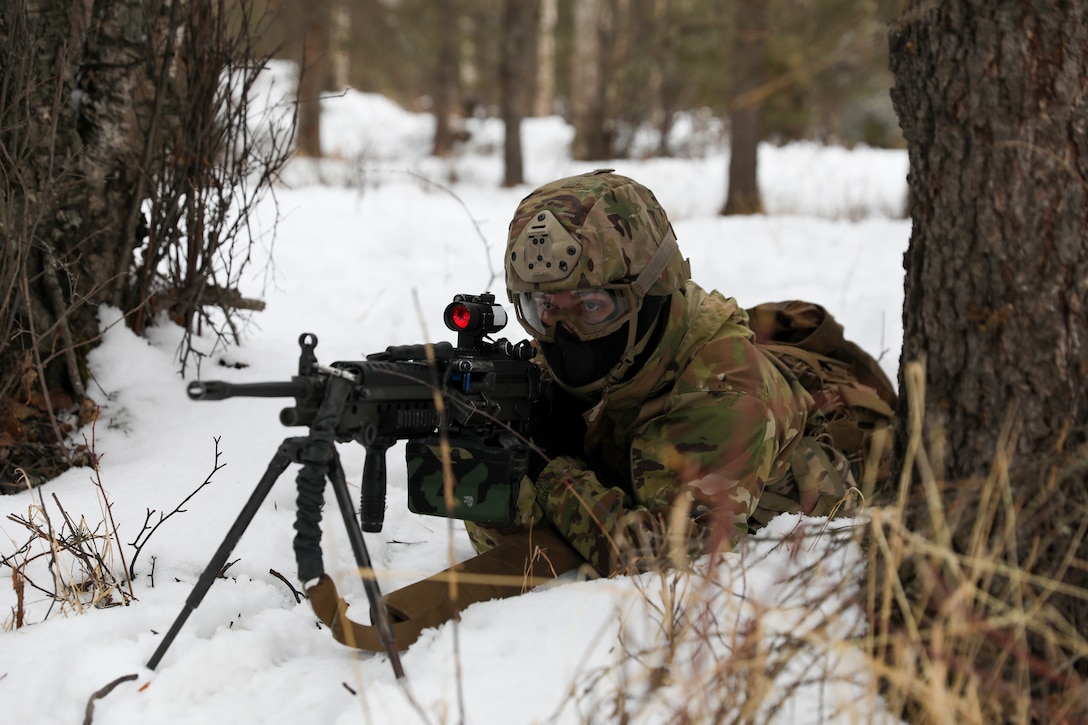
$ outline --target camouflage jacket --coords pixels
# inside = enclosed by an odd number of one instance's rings
[[[712,546],[731,546],[749,530],[749,522],[763,522],[779,510],[801,510],[798,487],[791,474],[804,436],[811,397],[791,374],[753,344],[747,315],[737,302],[690,282],[671,296],[668,323],[654,352],[634,378],[604,391],[598,403],[585,413],[587,432],[583,456],[557,456],[535,481],[537,509],[600,573],[609,574],[636,564],[640,558],[663,556],[669,540],[694,544],[697,551]],[[773,513],[758,511],[764,493],[774,499]],[[686,528],[682,540],[670,535],[678,525]]]

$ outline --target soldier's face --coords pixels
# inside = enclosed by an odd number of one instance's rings
[[[626,299],[615,290],[600,288],[553,292],[531,292],[522,307],[531,325],[542,334],[549,337],[553,335],[556,328],[560,325],[581,339],[593,339],[620,317],[627,309]]]
[[[553,341],[556,330],[562,328],[579,340],[588,341],[604,337],[620,328],[639,309],[638,300],[634,299],[627,284],[617,286],[555,291],[526,291],[516,293],[513,297],[519,320],[536,339],[547,342]]]
[[[540,320],[547,328],[569,319],[579,320],[584,326],[595,327],[615,318],[618,306],[612,295],[607,290],[591,289],[590,290],[553,293],[538,293],[534,298]]]

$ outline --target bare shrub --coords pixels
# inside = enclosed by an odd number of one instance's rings
[[[180,356],[182,371],[194,353],[191,335],[209,327],[217,339],[228,337],[237,342],[239,317],[243,311],[264,309],[262,301],[247,299],[237,290],[242,273],[254,259],[255,242],[265,233],[252,227],[252,215],[258,203],[273,191],[273,182],[291,154],[295,123],[284,123],[278,109],[267,107],[269,98],[260,94],[267,59],[256,55],[254,45],[270,18],[256,16],[251,0],[228,4],[223,0],[201,0],[189,3],[177,56],[176,82],[186,102],[176,104],[163,135],[159,174],[152,178],[143,209],[147,224],[147,238],[138,258],[129,304],[136,310],[132,325],[138,333],[162,311],[187,330]],[[238,18],[227,12],[234,4]]]
[[[8,629],[16,629],[34,623],[29,619],[42,609],[35,604],[47,603],[40,615],[42,621],[55,613],[83,613],[86,609],[126,605],[136,600],[134,585],[137,561],[155,532],[173,517],[186,511],[185,506],[202,490],[213,482],[213,477],[224,465],[216,437],[213,464],[205,479],[167,514],[147,508],[142,527],[128,544],[132,552],[128,555],[119,535],[124,524],[117,521],[99,469],[92,428],[90,439],[86,441],[93,468],[91,479],[99,506],[96,513],[70,513],[57,493],[52,493],[48,504],[40,488],[32,489],[38,500],[29,503],[26,515],[10,514],[7,518],[27,531],[27,538],[21,542],[12,541],[13,551],[0,557],[0,565],[9,568],[17,602],[4,626]],[[154,586],[153,557],[149,583]]]
[[[263,101],[256,92],[268,55],[255,51],[255,42],[269,20],[255,11],[257,0],[193,0],[183,3],[147,3],[137,0],[74,4],[67,13],[42,0],[22,0],[0,8],[0,248],[0,431],[0,488],[16,490],[24,479],[36,486],[74,464],[85,463],[69,433],[94,415],[80,407],[87,399],[87,354],[99,336],[98,307],[116,306],[138,333],[163,314],[185,326],[188,332],[178,356],[183,370],[194,354],[191,334],[209,326],[217,338],[237,336],[241,315],[262,305],[241,295],[237,284],[259,241],[251,225],[252,214],[291,152],[293,115],[278,124],[261,126],[255,117]]]

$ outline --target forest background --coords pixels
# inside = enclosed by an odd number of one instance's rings
[[[759,118],[734,141],[734,149],[765,139],[780,142],[804,139],[847,145],[902,146],[903,141],[888,93],[892,79],[888,69],[886,30],[900,3],[887,0],[729,0],[543,0],[539,3],[490,0],[323,0],[305,4],[268,0],[273,18],[260,44],[313,70],[301,93],[299,147],[320,156],[319,127],[307,118],[317,93],[352,88],[384,94],[408,109],[437,115],[435,155],[448,154],[464,129],[459,120],[471,116],[563,116],[576,127],[575,159],[621,158],[636,153],[670,156],[699,151],[670,146],[669,128],[677,111],[697,110],[718,118]],[[644,128],[658,132],[657,146],[635,150],[635,135]]]

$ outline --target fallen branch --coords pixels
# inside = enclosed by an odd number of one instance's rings
[[[295,599],[296,603],[299,603],[308,597],[305,594],[297,590],[284,575],[273,569],[269,569],[269,573],[284,583],[288,587]]]
[[[83,725],[91,725],[93,719],[94,707],[95,701],[106,696],[119,685],[125,682],[136,680],[138,676],[135,674],[131,674],[119,677],[108,684],[91,695],[88,701],[85,712],[85,717],[83,721]]]

